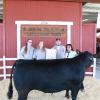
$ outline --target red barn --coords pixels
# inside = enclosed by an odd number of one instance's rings
[[[56,37],[60,37],[63,44],[66,45],[67,43],[71,43],[73,45],[74,49],[78,49],[82,51],[88,50],[89,51],[92,53],[94,53],[96,52],[95,47],[96,49],[96,29],[95,24],[82,24],[82,2],[79,2],[81,0],[77,0],[78,2],[71,2],[68,0],[70,2],[64,2],[64,0],[47,0],[43,1],[25,0],[4,0],[3,5],[4,8],[3,13],[4,13],[3,20],[3,24],[0,24],[0,67],[0,78],[5,78],[9,77],[9,74],[12,63],[13,65],[14,60],[16,60],[18,52],[20,51],[21,46],[23,46],[28,38],[31,38],[33,41],[33,47],[37,47],[36,46],[39,41],[40,40],[44,40],[46,47],[50,48],[51,47],[54,45],[55,39]],[[92,67],[86,71],[90,73],[86,73],[92,75],[93,73],[93,69]],[[36,31],[36,33],[32,32],[33,29],[37,30]],[[46,28],[48,30],[48,34],[46,30]],[[38,30],[42,30],[41,32]],[[59,34],[56,33],[58,32]]]

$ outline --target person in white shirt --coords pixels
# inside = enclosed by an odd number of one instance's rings
[[[80,52],[77,48],[76,51],[74,51],[72,45],[70,44],[68,44],[67,43],[66,48],[65,58],[73,58],[81,53]],[[85,91],[84,86],[82,83],[81,91],[84,92]]]
[[[66,58],[72,58],[76,56],[77,56],[77,52],[73,50],[73,48],[71,44],[67,44],[66,47],[65,59]]]
[[[32,46],[32,40],[30,39],[28,39],[26,45],[22,47],[20,53],[19,52],[19,57],[17,58],[22,59],[32,59],[33,57],[34,48]]]
[[[44,45],[44,41],[40,41],[37,47],[34,51],[34,53],[33,58],[38,60],[42,59],[46,59],[46,51]]]
[[[57,38],[54,46],[53,45],[54,50],[55,48],[57,52],[56,53],[56,59],[61,59],[65,58],[65,53],[66,49],[65,46],[62,45],[60,38]]]

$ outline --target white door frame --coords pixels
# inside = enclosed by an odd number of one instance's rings
[[[69,21],[71,22],[67,21],[15,21],[15,24],[17,24],[17,58],[20,51],[21,46],[20,41],[21,43],[21,37],[20,33],[21,29],[21,25],[65,25],[67,28],[67,36],[66,34],[67,38],[67,44],[70,44],[71,42],[71,27],[73,24],[73,22]]]

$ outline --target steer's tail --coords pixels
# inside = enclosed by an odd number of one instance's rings
[[[15,64],[14,64],[11,70],[10,82],[8,91],[7,96],[10,100],[12,98],[13,90],[12,80],[12,76]]]

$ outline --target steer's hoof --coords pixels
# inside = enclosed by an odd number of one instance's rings
[[[81,92],[85,92],[85,89],[81,89]]]
[[[70,95],[66,94],[65,97],[69,99],[70,97]]]

